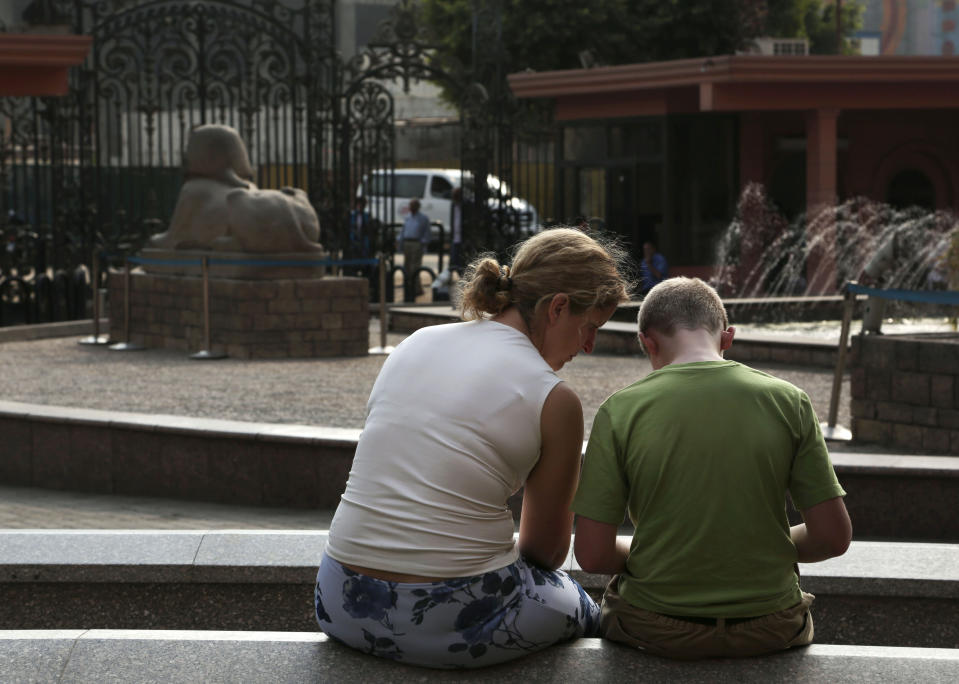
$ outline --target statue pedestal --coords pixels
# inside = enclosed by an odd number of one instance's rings
[[[366,279],[353,277],[287,278],[272,280],[217,278],[210,277],[210,349],[235,358],[297,358],[366,355],[369,347],[369,285]],[[205,348],[204,333],[202,281],[198,267],[191,267],[194,273],[188,275],[132,272],[130,286],[130,342],[153,348],[169,348],[192,352]],[[112,270],[109,275],[109,314],[111,339],[124,340],[125,304],[124,273]]]
[[[145,273],[187,276],[194,276],[200,274],[200,266],[196,264],[177,264],[173,262],[184,260],[198,260],[205,256],[211,259],[209,275],[211,279],[218,278],[249,280],[268,280],[318,278],[325,276],[326,267],[313,265],[318,261],[328,260],[329,256],[327,252],[257,253],[235,252],[224,252],[208,250],[198,250],[145,248],[137,255],[145,259],[161,260],[167,263],[145,263],[140,266]],[[249,263],[229,264],[215,263],[216,260],[223,260]],[[282,265],[259,265],[254,262],[282,262]]]

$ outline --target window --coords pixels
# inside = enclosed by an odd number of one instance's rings
[[[430,185],[430,193],[432,197],[443,199],[451,199],[453,187],[451,182],[442,176],[434,175],[432,178]]]
[[[653,121],[633,122],[627,124],[610,127],[610,157],[638,157],[647,159],[660,156],[662,152],[662,122],[658,119]]]
[[[426,174],[396,174],[394,177],[394,196],[400,197],[421,198],[425,196],[426,182],[427,178]]]
[[[362,194],[372,197],[382,197],[423,198],[426,185],[427,175],[419,173],[409,174],[398,172],[393,177],[393,192],[389,192],[389,175],[384,173],[375,173],[367,177]]]
[[[606,129],[602,126],[570,126],[564,128],[564,159],[581,161],[606,158]]]

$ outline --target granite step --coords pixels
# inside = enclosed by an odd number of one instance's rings
[[[125,629],[200,629],[308,631],[314,628],[312,586],[327,536],[325,531],[68,531],[0,530],[0,629],[120,628]],[[801,565],[803,587],[817,596],[814,608],[817,634],[823,643],[959,648],[959,545],[854,541],[846,555],[825,562]],[[570,555],[563,567],[597,598],[610,578],[583,572]]]
[[[824,368],[834,368],[836,364],[838,347],[837,341],[806,336],[795,336],[768,334],[739,334],[727,354],[727,358],[745,363],[770,361]],[[616,316],[601,327],[597,333],[594,348],[595,353],[616,354],[641,354],[637,339],[636,305],[624,305],[617,312],[625,312],[627,316]],[[460,321],[457,311],[448,305],[436,305],[395,305],[389,308],[389,330],[393,332],[411,333],[422,327]]]
[[[0,484],[125,495],[177,498],[233,504],[323,509],[335,509],[346,482],[360,430],[299,425],[273,424],[73,408],[0,401],[0,442],[9,445],[0,461]],[[959,496],[959,457],[835,452],[831,455],[839,478],[848,492],[847,503],[859,538],[959,543],[959,516],[954,514]]]
[[[668,681],[701,682],[782,681],[823,682],[850,681],[873,682],[956,681],[959,677],[959,649],[893,648],[852,645],[817,644],[763,657],[739,659],[713,659],[690,662],[666,660],[593,637],[547,649],[512,662],[472,671],[439,671],[401,665],[389,660],[372,657],[333,642],[319,632],[294,632],[59,630],[54,631],[0,631],[0,672],[11,681],[66,682],[118,681],[205,682],[335,682],[339,684],[378,682],[484,682],[488,684],[513,684],[517,682],[579,682]]]

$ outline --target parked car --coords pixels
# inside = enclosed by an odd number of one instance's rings
[[[388,224],[401,224],[409,212],[409,201],[414,198],[420,199],[422,212],[434,223],[442,224],[448,242],[453,189],[461,185],[464,189],[464,193],[468,198],[473,185],[472,176],[466,175],[465,183],[461,169],[428,168],[424,169],[396,169],[393,173],[393,186],[389,187],[390,171],[378,169],[365,176],[357,189],[357,197],[364,196],[367,201],[367,209],[373,218]],[[514,216],[524,234],[532,234],[540,229],[539,218],[535,208],[526,200],[512,195],[507,184],[494,175],[487,175],[488,207],[493,212],[508,211]],[[438,241],[439,229],[433,226],[433,240]]]

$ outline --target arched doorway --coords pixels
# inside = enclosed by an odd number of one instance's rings
[[[929,210],[939,210],[953,208],[959,170],[944,154],[942,150],[926,143],[910,142],[889,150],[875,167],[868,196],[873,199],[885,202],[896,208],[916,206]]]
[[[908,168],[900,171],[893,176],[888,185],[885,196],[885,201],[890,205],[896,208],[903,209],[916,206],[930,210],[934,210],[937,206],[935,188],[929,177],[921,170],[914,168]]]

